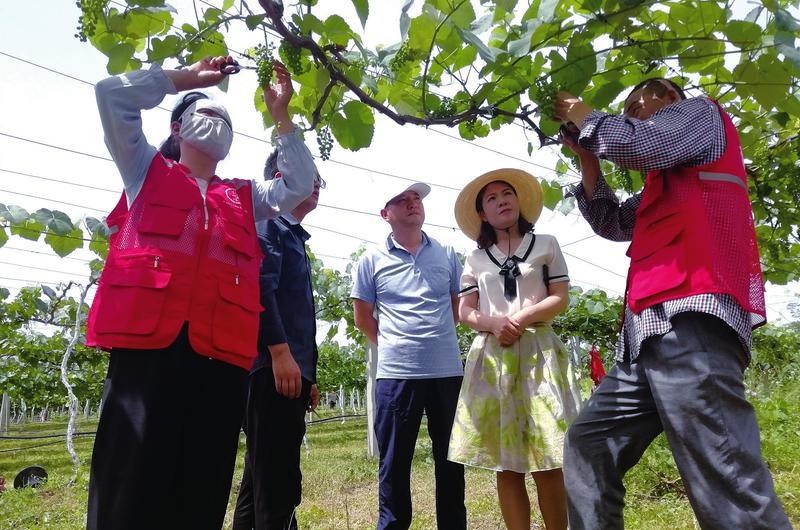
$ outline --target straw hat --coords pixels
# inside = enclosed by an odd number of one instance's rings
[[[476,178],[467,184],[457,197],[454,210],[457,222],[462,232],[473,240],[477,240],[479,235],[482,221],[476,207],[476,199],[479,192],[488,184],[495,181],[504,181],[511,185],[516,192],[522,217],[534,224],[539,217],[543,206],[541,186],[535,177],[522,170],[510,168],[505,168],[488,172]]]

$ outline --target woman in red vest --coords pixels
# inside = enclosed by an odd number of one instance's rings
[[[88,319],[87,344],[111,351],[106,391],[92,459],[87,528],[172,528],[217,529],[222,526],[228,499],[245,400],[247,375],[256,354],[259,306],[258,278],[261,255],[254,223],[291,210],[312,192],[316,172],[310,152],[295,133],[287,108],[293,92],[287,69],[276,62],[277,85],[264,87],[265,101],[278,129],[278,166],[284,178],[267,181],[223,179],[215,175],[217,164],[227,156],[233,137],[232,122],[225,108],[202,93],[190,92],[181,98],[172,113],[170,136],[159,151],[143,137],[140,111],[158,105],[167,94],[218,85],[225,77],[220,69],[233,60],[229,56],[205,59],[183,70],[162,70],[159,65],[99,81],[96,93],[107,146],[121,174],[125,191],[106,221],[111,232],[108,256]]]
[[[761,456],[756,416],[745,396],[743,374],[750,358],[751,330],[765,321],[764,293],[745,168],[738,134],[731,120],[716,102],[705,97],[686,98],[676,83],[658,77],[638,84],[626,98],[623,115],[617,116],[595,111],[573,95],[560,91],[556,101],[556,116],[580,129],[577,136],[563,140],[581,159],[582,182],[574,191],[581,212],[598,235],[616,241],[631,241],[623,327],[617,350],[617,364],[603,380],[567,433],[564,469],[571,529],[623,529],[624,476],[660,432],[666,435],[697,520],[703,529],[789,530],[791,526],[775,493],[772,478]],[[644,189],[621,204],[602,176],[598,158],[647,174]]]

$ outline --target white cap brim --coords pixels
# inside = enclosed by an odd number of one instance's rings
[[[405,193],[409,191],[414,191],[419,195],[420,199],[424,199],[431,191],[431,187],[427,184],[421,182],[417,182],[399,190],[395,193],[387,198],[385,202],[382,206],[383,207],[394,199]]]

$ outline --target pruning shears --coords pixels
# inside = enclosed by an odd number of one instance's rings
[[[239,73],[242,69],[253,70],[257,69],[255,66],[241,65],[236,61],[234,60],[231,62],[220,65],[220,72],[225,75],[231,75]]]

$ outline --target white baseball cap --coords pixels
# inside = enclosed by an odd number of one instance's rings
[[[427,184],[421,182],[417,182],[399,189],[391,188],[395,192],[389,196],[382,207],[382,208],[389,204],[392,200],[405,193],[408,191],[412,191],[417,193],[419,195],[420,199],[424,199],[431,191],[431,187]]]

